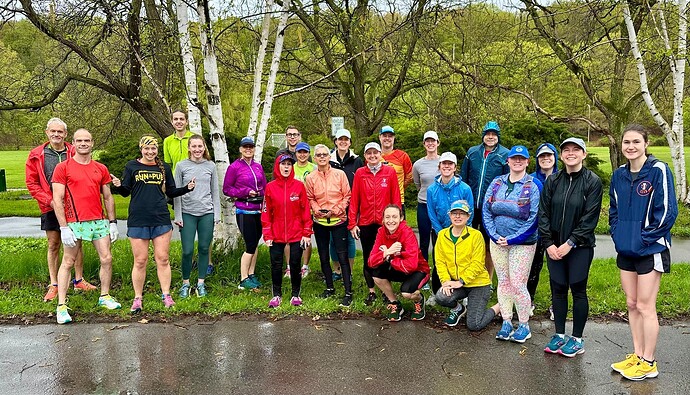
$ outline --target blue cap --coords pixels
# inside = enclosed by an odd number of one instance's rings
[[[386,133],[390,133],[395,134],[393,127],[386,125],[387,126],[383,126],[380,132],[380,134]]]
[[[252,145],[250,146],[255,146],[255,143],[253,138],[248,136],[242,138],[239,145],[240,147],[245,146]]]
[[[451,212],[455,210],[459,210],[463,211],[468,214],[470,214],[471,210],[470,206],[466,200],[457,200],[452,203],[448,212],[450,213]]]
[[[295,152],[297,152],[301,150],[306,150],[308,153],[311,150],[309,144],[305,142],[300,142],[296,145]]]
[[[485,125],[482,132],[485,134],[490,131],[492,131],[498,134],[500,133],[500,128],[497,122],[495,121],[488,121]]]
[[[290,160],[293,164],[295,163],[295,159],[292,155],[286,154],[284,154],[279,157],[279,161],[277,162],[282,163],[283,161]]]
[[[521,156],[527,159],[531,158],[530,157],[528,149],[525,146],[521,145],[517,145],[512,147],[507,157],[510,158],[516,156]]]

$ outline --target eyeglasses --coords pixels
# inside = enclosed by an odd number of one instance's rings
[[[289,137],[296,137],[300,136],[300,133],[286,133],[286,136]]]
[[[255,147],[256,146],[249,145],[245,145],[240,148],[247,149],[254,149]]]
[[[461,217],[463,214],[468,215],[468,214],[463,211],[460,210],[450,211],[450,215],[454,217]]]
[[[321,158],[325,157],[327,157],[330,155],[327,153],[318,153],[313,156]]]

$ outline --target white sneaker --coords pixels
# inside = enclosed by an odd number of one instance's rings
[[[109,295],[104,295],[106,296],[100,296],[98,301],[98,305],[110,310],[118,309],[122,308],[120,303],[116,301],[116,299]]]
[[[301,269],[301,276],[303,279],[308,276],[308,275],[310,272],[310,270],[308,266],[304,265]]]
[[[57,323],[60,324],[64,324],[72,322],[72,319],[68,312],[68,308],[67,306],[63,304],[58,306],[56,312]]]
[[[284,277],[286,278],[290,278],[290,270],[288,267],[285,271]]]

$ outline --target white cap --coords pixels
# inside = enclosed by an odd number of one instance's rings
[[[370,142],[366,144],[364,148],[364,152],[365,152],[370,149],[373,148],[380,152],[382,151],[380,146],[378,143],[374,142]]]
[[[437,132],[431,130],[424,133],[423,140],[424,141],[427,139],[431,138],[437,141],[438,142],[440,142]]]
[[[439,163],[446,161],[449,161],[457,165],[457,158],[455,154],[451,152],[446,152],[442,153],[439,159]]]
[[[539,150],[536,155],[538,157],[541,155],[546,153],[554,155],[555,153],[556,152],[547,145],[543,145]]]
[[[336,132],[335,137],[337,139],[344,136],[348,138],[349,139],[351,139],[351,134],[349,130],[345,129],[340,129]]]

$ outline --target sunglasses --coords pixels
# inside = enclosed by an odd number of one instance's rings
[[[313,156],[317,157],[321,157],[319,158],[327,157],[330,155],[327,153],[318,153]]]

